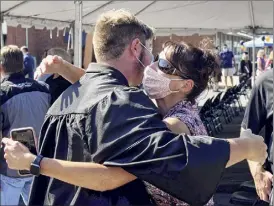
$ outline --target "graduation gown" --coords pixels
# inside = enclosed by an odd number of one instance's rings
[[[152,101],[138,88],[129,87],[127,80],[118,70],[98,64],[90,64],[85,75],[76,83],[70,87],[57,99],[48,112],[40,134],[39,147],[40,154],[46,157],[79,162],[95,162],[110,166],[121,167],[130,173],[134,174],[138,179],[119,188],[105,192],[99,192],[82,188],[51,178],[40,175],[34,179],[29,205],[98,205],[102,206],[121,205],[150,205],[154,204],[147,192],[142,180],[146,181],[168,193],[192,205],[196,206],[205,204],[214,193],[228,161],[230,153],[229,145],[227,141],[204,136],[191,137],[186,135],[176,135],[169,131]]]

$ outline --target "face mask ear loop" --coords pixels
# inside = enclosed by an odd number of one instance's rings
[[[180,86],[180,89],[175,91],[171,90],[170,88],[170,84],[172,80],[179,81],[184,80],[182,79],[170,79],[169,86],[169,88],[170,92],[175,93],[181,92],[180,91],[181,88],[182,88],[186,85],[185,84],[181,87]]]
[[[137,61],[145,68],[147,67],[136,57]]]
[[[152,51],[151,51],[141,42],[140,41],[141,46],[147,50],[151,56],[151,65],[154,61],[154,58],[155,60],[153,53],[152,55]]]

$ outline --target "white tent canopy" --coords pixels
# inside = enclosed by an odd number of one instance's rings
[[[232,32],[243,31],[248,28],[253,27],[257,27],[262,28],[260,32],[267,31],[273,27],[273,1],[262,1],[258,0],[256,1],[83,1],[83,28],[87,30],[92,29],[99,14],[106,10],[124,8],[129,10],[138,16],[139,18],[155,28],[159,35],[172,33],[179,34],[183,32],[198,33],[210,33],[214,34],[217,31],[223,31]],[[1,1],[1,13],[8,25],[15,26],[19,24],[23,27],[29,27],[34,26],[37,28],[42,28],[46,27],[49,29],[57,28],[62,29],[69,26],[75,20],[75,8],[74,1]]]
[[[56,28],[61,29],[68,27],[75,21],[75,47],[75,51],[78,51],[76,56],[80,66],[81,52],[81,30],[84,29],[87,31],[92,30],[98,15],[107,10],[125,8],[156,29],[156,35],[170,35],[171,33],[179,35],[190,35],[194,33],[205,34],[214,34],[218,31],[228,32],[231,34],[239,32],[244,32],[256,34],[272,33],[273,23],[273,2],[257,0],[255,1],[242,1],[237,0],[233,1],[83,1],[80,4],[73,1],[1,1],[1,15],[8,25],[16,26],[20,24],[23,27],[31,27],[42,28],[46,27],[50,29]],[[255,54],[255,47],[254,46],[253,50]],[[255,41],[252,44],[255,46]],[[253,58],[255,62],[255,56]]]

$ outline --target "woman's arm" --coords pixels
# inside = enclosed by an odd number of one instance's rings
[[[190,135],[190,132],[188,128],[185,123],[184,123],[178,119],[176,118],[169,118],[171,117],[167,118],[163,120],[167,127],[174,133],[179,134],[183,133],[185,134]]]
[[[61,57],[57,56],[53,56],[49,55],[44,59],[36,70],[35,79],[37,79],[44,74],[52,74],[56,73],[60,75],[71,83],[73,84],[79,80],[85,73],[85,70],[81,68],[79,68],[64,60]]]
[[[232,139],[227,139],[230,145],[230,157],[226,167],[227,168],[239,162],[244,160],[245,159],[249,159],[246,157],[247,153],[246,152],[251,149],[248,142],[250,142],[251,141],[247,139],[235,138],[230,138]],[[185,133],[185,134],[190,135],[190,132],[188,128],[183,122],[176,118],[167,118],[163,120],[166,124],[169,129],[173,132],[178,134]],[[243,134],[243,136],[252,136],[251,132],[250,134],[246,133],[247,134]]]
[[[260,58],[257,62],[258,66],[257,66],[260,71],[262,71],[263,70],[262,65],[261,59]]]
[[[73,65],[68,62],[64,61],[62,66],[60,66],[58,73],[60,75],[71,83],[73,84],[79,80],[85,73],[85,70],[77,67]]]
[[[271,66],[272,60],[268,59],[266,63],[265,68],[269,68],[267,67]]]

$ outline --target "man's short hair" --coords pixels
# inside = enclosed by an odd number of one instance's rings
[[[52,48],[47,51],[47,55],[54,55],[52,56],[56,55],[61,57],[66,61],[70,63],[72,62],[72,58],[70,54],[65,50],[61,48]]]
[[[2,66],[5,73],[14,73],[19,72],[23,70],[23,54],[22,52],[17,46],[13,45],[8,45],[10,46],[6,46],[1,49],[0,62]]]
[[[122,10],[113,10],[103,13],[98,19],[96,23],[95,28],[93,39],[94,50],[95,56],[98,61],[105,61],[119,58],[122,54],[127,46],[136,38],[140,39],[140,40],[145,46],[145,41],[153,38],[154,34],[154,30],[139,20],[134,15],[127,11],[120,9]]]
[[[26,52],[28,52],[28,48],[26,46],[22,46],[21,49],[21,51]]]

